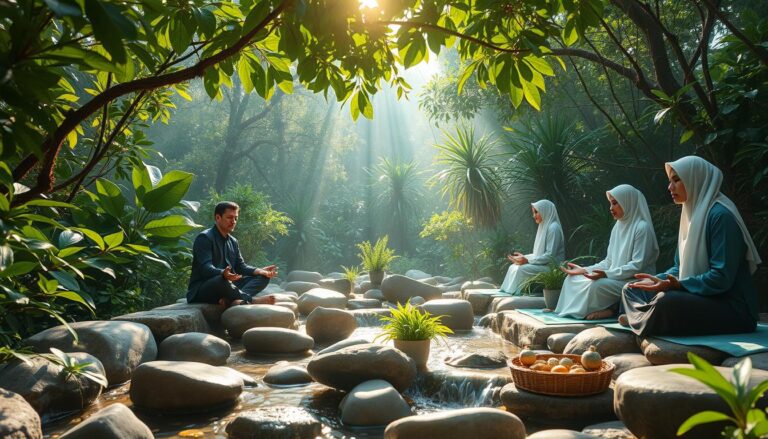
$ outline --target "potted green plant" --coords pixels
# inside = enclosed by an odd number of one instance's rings
[[[341,267],[344,273],[344,277],[350,284],[349,288],[349,292],[345,295],[350,296],[353,292],[354,294],[357,278],[361,270],[359,266],[347,267],[343,265]]]
[[[360,251],[358,256],[361,260],[363,267],[369,272],[370,282],[375,285],[380,285],[383,280],[385,271],[388,269],[392,261],[398,257],[394,254],[394,250],[387,247],[388,241],[388,237],[386,234],[383,238],[379,238],[373,246],[370,241],[366,241],[357,245]]]
[[[538,273],[525,281],[521,288],[525,293],[530,293],[536,285],[540,285],[543,289],[545,305],[548,309],[554,310],[557,306],[563,283],[567,275],[561,270],[559,265],[551,264],[548,270]]]
[[[452,330],[441,323],[441,316],[433,316],[429,312],[420,310],[412,306],[409,301],[405,305],[399,304],[391,310],[391,316],[380,316],[381,321],[385,322],[382,333],[374,339],[392,340],[396,348],[404,352],[416,362],[418,368],[425,368],[429,356],[431,340],[435,338],[443,338],[448,334],[453,334]]]

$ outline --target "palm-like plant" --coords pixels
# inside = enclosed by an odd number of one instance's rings
[[[527,195],[530,199],[545,198],[554,202],[568,224],[574,219],[576,194],[585,173],[594,169],[594,164],[583,158],[589,156],[595,140],[601,135],[599,131],[581,132],[577,129],[576,124],[554,116],[542,116],[525,125],[523,129],[513,133],[505,144],[509,158],[508,164],[503,169],[502,174],[506,188],[517,193]]]
[[[441,193],[450,197],[451,206],[462,211],[480,227],[491,227],[497,224],[501,216],[501,204],[502,186],[496,169],[497,165],[496,141],[487,135],[475,140],[474,128],[468,127],[458,127],[455,136],[443,130],[445,140],[443,144],[434,145],[440,150],[437,159],[437,163],[446,167],[431,178],[432,185],[442,184]]]
[[[391,224],[396,249],[404,250],[407,242],[408,224],[416,213],[420,192],[420,173],[417,162],[412,161],[403,163],[390,160],[382,156],[379,162],[370,172],[384,188],[378,195],[378,203],[393,220]]]

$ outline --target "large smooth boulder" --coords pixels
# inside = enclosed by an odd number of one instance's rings
[[[316,307],[308,316],[306,320],[306,333],[318,343],[334,343],[347,338],[354,332],[357,327],[357,322],[355,316],[346,310],[321,307]]]
[[[222,372],[221,368],[197,362],[153,361],[141,365],[134,371],[130,388],[130,397],[134,405],[141,408],[166,413],[193,413],[213,410],[233,404],[241,394],[244,386],[243,380],[234,374]]]
[[[79,342],[75,342],[70,332],[62,325],[51,328],[36,334],[26,339],[23,343],[42,353],[48,352],[50,347],[54,347],[66,352],[87,352],[100,360],[104,368],[110,386],[129,380],[134,369],[145,362],[154,360],[157,356],[158,348],[154,338],[149,328],[144,324],[122,321],[82,321],[68,324],[78,334]]]
[[[191,309],[200,311],[204,317],[209,326],[215,328],[220,326],[221,316],[225,309],[224,307],[218,304],[200,303],[187,303],[185,299],[179,299],[183,301],[181,302],[154,308],[154,310],[184,310]]]
[[[416,416],[407,417],[391,423],[386,427],[384,439],[420,439],[429,438],[452,439],[481,438],[508,439],[522,439],[526,437],[525,427],[520,419],[516,415],[502,410],[491,408],[463,408],[465,409],[450,410]]]
[[[387,381],[379,380],[370,380],[362,383],[354,387],[342,401],[339,407],[341,411],[341,419],[344,424],[355,426],[384,426],[395,420],[411,415],[410,407],[397,390]]]
[[[424,310],[435,316],[441,316],[441,323],[453,330],[471,330],[474,322],[474,315],[472,307],[468,301],[459,299],[439,299],[429,301],[418,307]]]
[[[345,295],[338,292],[321,288],[314,288],[301,295],[297,301],[299,311],[301,315],[309,315],[314,309],[318,307],[342,309],[346,309],[347,299]]]
[[[225,365],[231,353],[231,345],[222,339],[213,335],[196,332],[190,332],[188,333],[173,335],[167,338],[160,344],[158,358],[159,360],[178,361],[189,361],[205,363],[216,366]]]
[[[719,365],[729,356],[721,351],[703,346],[683,345],[652,337],[641,339],[640,347],[643,353],[651,364],[656,365],[672,364],[688,362],[687,356],[690,351],[703,358],[713,365]]]
[[[371,343],[367,339],[361,338],[349,338],[333,344],[319,351],[316,355],[320,355],[328,353],[337,351],[347,347],[357,345]]]
[[[382,379],[391,383],[397,390],[402,392],[412,383],[416,376],[416,366],[414,361],[405,354],[398,350],[391,347],[373,344],[361,344],[347,347],[331,352],[315,356],[308,362],[307,369],[314,380],[327,386],[342,390],[348,391],[363,382],[375,379]]]
[[[547,339],[547,347],[554,353],[558,354],[562,354],[568,344],[576,335],[575,333],[558,333],[550,335]]]
[[[406,303],[411,297],[420,296],[427,300],[440,299],[443,292],[438,288],[405,276],[395,274],[385,278],[381,285],[381,290],[387,301],[394,303]]]
[[[286,279],[288,283],[296,281],[303,282],[318,283],[323,277],[322,273],[316,272],[307,271],[299,270],[294,270],[289,272]],[[290,288],[286,288],[287,290],[291,290]]]
[[[257,327],[271,327],[292,328],[295,324],[295,314],[289,309],[280,306],[272,305],[239,305],[228,308],[222,315],[222,323],[231,337],[240,338],[246,330]]]
[[[426,279],[431,277],[433,276],[423,271],[415,269],[411,269],[406,271],[405,276],[411,278],[415,280],[421,280]]]
[[[0,437],[11,439],[40,439],[43,437],[40,417],[33,407],[20,395],[10,391],[0,388]]]
[[[313,381],[311,377],[304,366],[303,366],[282,361],[271,367],[263,377],[263,381],[268,384],[279,386],[291,386],[307,384]]]
[[[325,278],[317,282],[320,287],[326,289],[338,292],[347,296],[351,295],[354,285],[347,279],[331,279]]]
[[[613,409],[614,392],[612,388],[596,395],[573,397],[552,396],[534,393],[517,388],[513,382],[503,387],[500,394],[501,400],[507,410],[518,415],[525,420],[530,420],[538,424],[581,429],[586,426],[598,422],[607,421],[616,419]]]
[[[258,327],[247,330],[242,336],[242,342],[247,352],[253,354],[298,354],[303,353],[313,348],[315,342],[311,337],[296,330],[284,328],[270,327]]]
[[[572,338],[563,351],[564,354],[573,354],[580,355],[585,351],[589,350],[590,346],[595,346],[597,351],[604,357],[625,353],[639,353],[641,352],[637,344],[635,335],[628,331],[608,329],[604,327],[599,326],[582,331]]]
[[[616,380],[615,389],[614,410],[630,431],[639,438],[674,438],[680,425],[691,416],[702,411],[711,410],[731,414],[730,410],[724,401],[712,389],[692,378],[668,370],[675,368],[692,368],[689,364],[680,364],[644,367],[631,370],[623,374]],[[717,423],[698,426],[682,437],[687,438],[717,438],[724,425]],[[768,379],[768,371],[753,370],[750,382],[750,388]],[[727,380],[731,376],[732,368],[715,367]],[[764,395],[758,402],[757,406],[764,410],[768,405],[768,395]]]
[[[514,296],[510,297],[495,297],[492,301],[491,307],[492,311],[497,312],[519,309],[542,309],[546,307],[543,296]]]
[[[208,324],[200,310],[191,308],[184,309],[167,309],[163,310],[157,309],[132,313],[114,317],[110,320],[121,321],[127,321],[144,324],[150,328],[155,339],[156,343],[160,343],[166,338],[172,335],[189,332],[201,332],[206,333],[210,331]]]
[[[643,354],[633,353],[624,353],[610,356],[604,358],[605,361],[613,363],[615,366],[612,376],[614,380],[627,371],[640,367],[647,367],[652,365]]]
[[[120,403],[115,403],[97,412],[59,437],[62,439],[153,439],[154,435],[148,426],[138,419],[134,413],[126,406]]]
[[[227,438],[234,439],[314,439],[322,434],[322,423],[304,408],[287,406],[275,406],[271,407],[265,407],[240,413],[226,427]]]
[[[494,350],[480,350],[475,352],[465,353],[459,355],[448,357],[444,360],[446,364],[456,367],[475,368],[500,368],[506,366],[508,358],[502,351]]]
[[[292,281],[294,282],[289,282],[283,287],[287,291],[291,291],[296,293],[300,296],[306,292],[315,288],[319,288],[320,286],[318,283],[314,282]]]
[[[36,410],[44,423],[61,415],[87,408],[101,393],[102,389],[101,385],[81,375],[67,376],[62,367],[41,356],[29,357],[29,363],[21,361],[15,361],[4,368],[0,373],[0,387],[20,395]],[[93,356],[85,353],[68,353],[79,364],[92,363],[85,367],[85,371],[98,374],[104,375],[104,370],[100,361]]]

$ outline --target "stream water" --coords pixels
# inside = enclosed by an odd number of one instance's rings
[[[383,427],[359,429],[340,424],[338,405],[345,394],[317,383],[295,387],[274,387],[264,384],[261,378],[278,360],[306,365],[312,356],[294,358],[255,356],[247,354],[239,342],[233,342],[231,355],[226,365],[258,379],[258,387],[246,387],[235,406],[222,411],[192,416],[159,416],[137,410],[137,416],[151,428],[156,437],[187,437],[226,438],[225,427],[239,413],[261,407],[286,406],[303,407],[324,423],[323,434],[326,438],[380,438],[383,434]],[[518,349],[488,329],[476,328],[450,337],[443,342],[433,340],[427,371],[420,372],[415,383],[403,394],[415,413],[426,413],[460,407],[499,406],[498,391],[511,376],[507,367],[495,369],[455,368],[444,363],[445,358],[483,351],[501,351],[511,358]],[[44,431],[46,437],[55,438],[88,416],[111,404],[119,402],[131,407],[131,401],[128,394],[129,384],[107,390],[96,402],[83,413],[45,426]],[[378,326],[361,326],[350,337],[372,340],[382,331]],[[377,323],[378,319],[367,321],[364,317],[357,320],[360,325]],[[315,351],[326,347],[317,345]]]

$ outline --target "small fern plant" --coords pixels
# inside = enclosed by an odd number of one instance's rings
[[[380,320],[386,324],[383,327],[383,332],[374,339],[377,340],[381,339],[385,341],[392,340],[408,341],[429,340],[437,338],[445,338],[446,335],[454,333],[451,329],[441,323],[441,316],[434,316],[426,311],[421,311],[411,305],[409,301],[404,305],[398,303],[397,308],[391,309],[391,316],[381,316]]]
[[[522,291],[527,294],[531,294],[534,288],[539,284],[543,289],[554,290],[561,289],[564,281],[567,275],[561,270],[559,266],[555,264],[551,264],[548,270],[543,272],[538,273],[526,280],[521,287]]]
[[[375,244],[371,244],[371,242],[367,241],[357,244],[360,251],[358,256],[361,260],[363,267],[370,272],[373,271],[387,271],[392,261],[397,258],[393,249],[388,248],[388,236],[387,235],[378,239]]]
[[[349,267],[342,265],[341,267],[344,273],[344,278],[348,280],[352,285],[354,285],[360,272],[360,267],[356,265]]]
[[[64,377],[65,381],[72,377],[78,378],[82,377],[92,381],[100,385],[105,388],[109,385],[105,376],[100,373],[86,369],[94,363],[90,362],[80,362],[75,358],[56,348],[50,347],[51,354],[43,354],[46,359],[62,368],[61,373]]]

